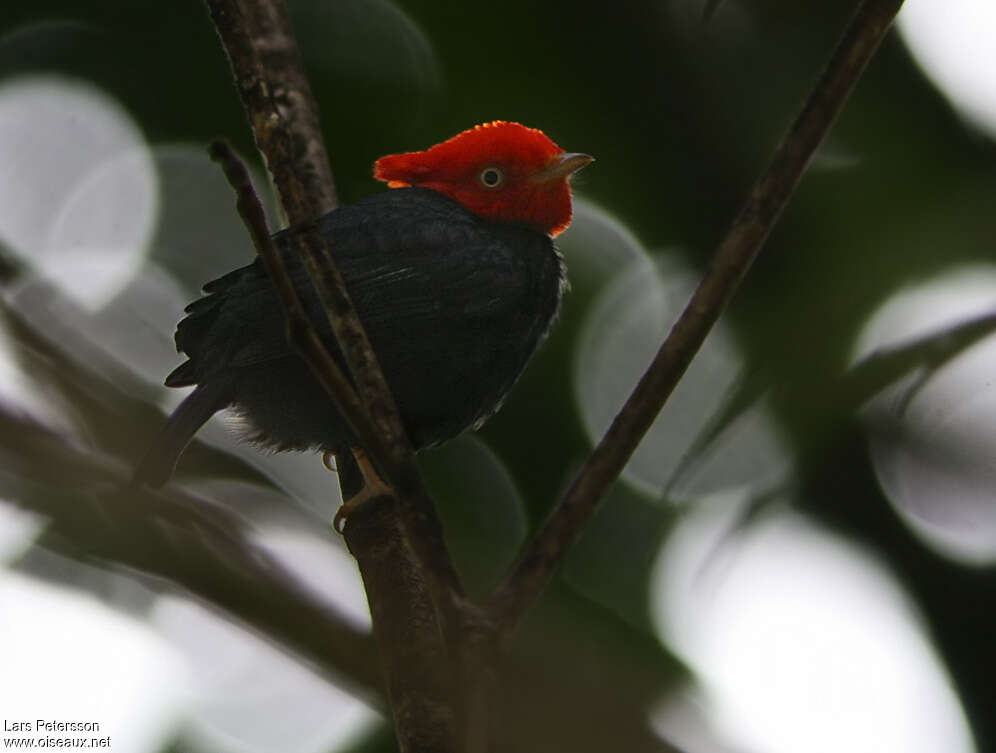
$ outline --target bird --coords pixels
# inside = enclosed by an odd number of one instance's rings
[[[541,130],[510,121],[492,121],[475,126],[424,150],[387,155],[375,161],[373,175],[390,189],[337,208],[313,221],[326,242],[390,387],[411,445],[417,450],[438,445],[471,428],[479,428],[500,406],[555,321],[566,285],[566,265],[553,240],[572,222],[571,176],[594,159],[590,155],[564,151]],[[188,358],[164,379],[168,387],[195,387],[169,417],[133,471],[133,483],[158,488],[169,480],[185,447],[205,422],[219,410],[231,407],[242,420],[244,439],[266,451],[321,451],[336,458],[344,500],[364,487],[351,452],[362,449],[317,377],[288,343],[282,308],[261,260],[257,259],[202,286],[204,295],[187,306],[174,336],[177,351]],[[331,356],[345,369],[345,360],[300,258],[295,256],[293,239],[302,227],[291,227],[272,236],[310,320]]]

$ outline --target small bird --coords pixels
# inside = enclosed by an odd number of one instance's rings
[[[336,209],[316,220],[376,353],[411,442],[416,449],[434,446],[486,421],[499,407],[554,321],[565,285],[565,266],[551,239],[567,228],[572,218],[570,177],[594,158],[564,151],[541,131],[512,122],[497,121],[478,125],[424,151],[388,155],[376,161],[373,175],[393,189]],[[171,477],[181,452],[199,429],[215,412],[230,406],[244,419],[248,441],[274,451],[318,449],[336,456],[345,499],[362,487],[351,452],[358,443],[309,365],[288,345],[282,309],[260,258],[203,286],[205,296],[188,305],[175,333],[176,348],[189,358],[165,378],[166,386],[196,388],[180,403],[135,469],[134,482],[159,487]],[[293,256],[294,227],[273,236],[308,315],[332,356],[345,368],[345,362],[301,260]],[[347,480],[343,465],[355,469]]]

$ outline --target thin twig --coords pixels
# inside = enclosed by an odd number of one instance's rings
[[[431,591],[397,510],[395,496],[382,496],[367,501],[350,516],[346,540],[359,565],[367,593],[381,665],[402,751],[448,751],[453,732],[453,705],[442,632]],[[248,228],[254,244],[285,307],[290,340],[326,381],[334,381],[340,410],[363,441],[363,433],[373,426],[359,398],[315,331],[294,288],[283,259],[270,234],[261,202],[253,187],[246,166],[225,141],[215,141],[210,148],[211,157],[220,164],[236,194],[238,210]]]
[[[207,5],[229,58],[242,101],[251,122],[256,143],[267,164],[288,223],[302,228],[295,238],[350,369],[359,384],[362,401],[356,399],[354,388],[341,378],[339,367],[329,370],[332,359],[316,352],[323,349],[307,318],[289,319],[289,331],[329,390],[356,435],[374,458],[382,460],[385,454],[397,450],[392,441],[389,449],[371,424],[368,412],[354,410],[358,402],[377,406],[378,415],[391,414],[396,420],[386,422],[392,440],[402,437],[400,455],[404,454],[404,435],[391,394],[323,238],[311,227],[314,220],[336,207],[333,178],[320,130],[317,106],[302,67],[285,5],[281,2],[237,2],[230,0],[208,0]],[[249,223],[259,252],[288,312],[303,313],[303,307],[280,259],[258,231],[262,208],[240,208]],[[248,177],[237,176],[240,205]]]
[[[452,640],[460,621],[461,585],[449,557],[434,509],[423,489],[407,436],[385,379],[329,249],[313,220],[332,207],[309,200],[310,179],[332,178],[318,128],[317,108],[308,90],[283,0],[206,0],[229,58],[258,146],[265,157],[287,217],[296,228],[290,237],[305,263],[357,390],[351,388],[324,348],[302,306],[278,254],[274,252],[264,224],[256,217],[248,224],[262,252],[271,258],[266,265],[285,312],[291,344],[300,347],[303,355],[344,416],[348,416],[359,441],[394,490],[404,526],[382,527],[379,539],[403,538],[387,552],[365,526],[346,524],[344,534],[353,553],[365,561],[364,584],[371,604],[387,602],[398,608],[379,610],[380,617],[402,622],[374,627],[379,636],[399,637],[419,647],[438,645],[433,655],[444,656],[442,637]],[[381,655],[387,677],[395,678],[388,688],[401,750],[421,750],[426,738],[440,742],[433,750],[449,750],[453,737],[449,663],[440,661],[414,667],[404,661],[404,643]],[[450,711],[431,716],[407,713],[406,709],[428,707]],[[415,620],[408,607],[417,602],[431,619]],[[354,399],[366,410],[352,410]]]
[[[711,266],[641,380],[565,494],[492,597],[489,606],[504,630],[513,629],[542,592],[566,553],[590,519],[602,497],[621,472],[709,332],[732,297],[796,187],[813,154],[822,141],[902,5],[902,0],[865,0],[857,8],[812,93],[773,156],[772,160],[753,188],[746,203],[716,251]]]
[[[325,380],[332,383],[339,411],[362,442],[371,425],[365,406],[360,401],[348,380],[320,339],[305,311],[267,226],[263,207],[252,185],[248,170],[226,141],[218,140],[211,144],[209,151],[213,160],[219,163],[236,194],[237,208],[249,231],[257,252],[266,267],[270,279],[277,289],[279,300],[285,305],[290,340],[304,355],[309,364],[315,364]]]
[[[372,348],[324,239],[312,222],[336,206],[330,165],[320,132],[317,106],[303,71],[285,4],[277,0],[253,1],[207,0],[207,4],[230,61],[239,91],[251,123],[257,146],[265,159],[289,225],[299,228],[292,238],[301,253],[360,396],[376,426],[353,426],[368,453],[389,477],[395,475],[412,453],[392,396]],[[290,293],[294,286],[274,281],[277,286]],[[315,362],[320,379],[324,377],[324,367]],[[332,396],[340,401],[344,396],[336,389]]]
[[[329,366],[333,359],[318,352],[324,349],[308,320],[288,319],[292,343],[301,347],[304,356],[354,430],[358,440],[398,494],[402,512],[441,608],[448,611],[463,591],[443,541],[439,521],[422,485],[401,420],[374,352],[325,241],[312,221],[334,205],[334,189],[323,190],[316,184],[332,177],[318,127],[317,109],[304,75],[285,6],[281,0],[206,0],[226,52],[260,150],[265,157],[289,222],[298,227],[292,238],[307,267],[357,390],[343,383]],[[272,276],[287,277],[281,264],[267,266],[286,312],[302,308],[292,283]],[[355,408],[358,401],[366,408],[363,413]],[[313,200],[312,191],[324,199]]]
[[[316,334],[301,330],[302,319],[289,322],[291,334],[305,350],[306,356],[348,419],[359,440],[388,475],[411,454],[397,410],[372,348],[323,238],[312,223],[337,205],[332,175],[320,130],[317,106],[303,71],[285,4],[277,0],[241,3],[236,0],[206,0],[229,60],[260,152],[265,159],[289,224],[300,228],[294,237],[358,389],[354,390],[327,369],[332,359],[315,354]],[[294,288],[280,261],[267,261],[267,269],[287,310],[303,311]],[[370,408],[365,419],[342,403],[357,403],[351,393],[358,392],[362,403]],[[257,249],[266,245],[256,237]],[[375,414],[376,426],[369,425]],[[310,322],[302,329],[312,330]]]

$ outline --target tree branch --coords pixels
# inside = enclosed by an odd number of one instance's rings
[[[428,587],[424,580],[407,567],[413,556],[394,497],[383,495],[368,499],[350,515],[348,545],[356,559],[367,590],[375,640],[377,645],[400,748],[405,753],[454,751],[454,691],[450,670],[451,662]],[[368,586],[394,583],[394,588]]]
[[[304,75],[283,1],[279,0],[206,0],[229,60],[260,151],[266,159],[288,220],[299,228],[294,236],[358,390],[348,389],[329,366],[333,359],[316,353],[321,344],[308,319],[290,318],[291,311],[304,311],[277,253],[266,263],[288,317],[292,342],[303,347],[303,355],[332,396],[374,462],[398,493],[401,509],[413,531],[413,542],[435,582],[433,593],[445,590],[443,603],[451,601],[450,595],[463,592],[445,547],[434,509],[424,492],[409,443],[388,386],[330,252],[312,221],[335,205],[330,172],[318,125],[317,109]],[[328,180],[329,187],[314,185]]]
[[[262,205],[252,186],[248,170],[227,142],[219,140],[212,143],[209,150],[212,158],[221,165],[237,196],[237,208],[249,231],[258,254],[263,261],[272,282],[278,290],[278,296],[285,306],[290,340],[316,370],[337,399],[337,407],[361,442],[372,428],[367,411],[349,382],[316,333],[295,290],[267,226]]]
[[[389,389],[327,246],[313,225],[313,221],[336,206],[331,170],[319,129],[317,107],[302,68],[284,3],[279,0],[206,0],[228,58],[259,149],[266,162],[289,224],[301,229],[294,235],[358,389],[344,389],[344,383],[328,372],[329,358],[312,359],[313,348],[306,348],[305,355],[336,400],[358,436],[376,460],[400,463],[411,452]],[[236,175],[242,215],[251,217],[251,232],[288,314],[304,312],[279,255],[259,230],[262,214],[244,200],[249,179]],[[302,344],[311,337],[295,331],[295,327],[313,328],[306,317],[290,319],[290,331]],[[214,157],[224,158],[230,179],[234,176],[231,155],[218,150]],[[350,411],[348,404],[370,406],[371,410]],[[346,392],[359,392],[361,401],[353,400]],[[376,426],[370,425],[373,414],[378,417]]]
[[[249,117],[256,144],[264,158],[278,193],[281,208],[288,223],[294,225],[307,223],[335,208],[337,201],[333,176],[321,133],[317,106],[302,66],[284,2],[237,2],[230,0],[207,0],[208,8],[230,62],[241,99]]]
[[[813,154],[829,130],[902,5],[902,0],[864,0],[857,8],[811,94],[716,251],[711,266],[630,397],[579,472],[574,481],[493,595],[489,606],[504,630],[512,630],[539,596],[563,558],[594,513],[601,498],[615,481],[738,287],[770,231],[790,199]]]
[[[334,206],[331,172],[318,129],[317,109],[304,75],[283,0],[205,0],[225,48],[259,148],[267,162],[288,220],[295,228],[293,240],[301,254],[347,365],[355,390],[334,363],[306,315],[279,253],[275,249],[248,181],[236,175],[240,207],[278,293],[288,324],[288,336],[327,390],[377,468],[393,488],[404,525],[382,527],[378,538],[387,540],[400,533],[403,539],[393,548],[379,547],[370,527],[346,523],[344,533],[351,550],[364,565],[362,570],[370,607],[389,603],[394,609],[376,609],[374,619],[402,620],[398,624],[375,625],[375,635],[391,649],[381,654],[401,750],[419,750],[427,738],[440,743],[432,750],[449,750],[453,739],[452,720],[408,713],[409,709],[452,708],[449,664],[443,661],[414,666],[405,657],[407,644],[438,648],[429,654],[445,657],[442,639],[456,634],[463,591],[444,544],[441,527],[414,464],[413,453],[389,388],[330,251],[313,220]],[[421,602],[420,615],[432,614],[432,619],[417,619],[409,607]],[[238,172],[230,158],[225,170]],[[314,183],[329,183],[325,191]]]
[[[211,157],[221,165],[237,196],[237,208],[246,225],[258,254],[263,261],[285,307],[290,341],[314,368],[327,387],[338,399],[337,406],[365,447],[365,441],[376,442],[380,439],[375,426],[370,422],[367,411],[345,376],[320,339],[306,313],[268,229],[262,205],[252,185],[247,168],[226,142],[220,140],[212,143],[210,149]],[[442,538],[442,532],[436,517],[432,516],[421,521],[422,531],[431,526],[436,542],[429,549],[443,560],[436,567],[452,570]],[[404,488],[408,495],[423,495],[419,507],[432,511],[431,501],[426,498],[416,472],[414,483],[409,482]],[[410,562],[405,564],[405,568],[416,572],[420,569]],[[455,592],[446,598],[450,604],[459,593]]]
[[[334,609],[316,600],[309,589],[254,541],[245,520],[211,499],[191,494],[175,485],[156,491],[127,485],[130,470],[120,459],[78,446],[21,416],[0,408],[0,436],[19,438],[13,446],[0,445],[0,480],[5,496],[49,519],[44,545],[74,557],[121,564],[180,585],[190,593],[220,607],[250,627],[287,646],[327,674],[335,675],[372,702],[383,696],[383,685],[376,669],[376,657],[369,634],[353,626]]]

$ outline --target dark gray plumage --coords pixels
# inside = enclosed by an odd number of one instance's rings
[[[419,188],[390,190],[332,212],[317,220],[373,345],[415,448],[440,443],[484,422],[496,411],[554,320],[564,284],[564,266],[548,235],[524,227],[484,221],[441,193]],[[251,441],[276,450],[320,449],[340,453],[357,444],[330,399],[305,362],[288,348],[281,308],[260,260],[205,285],[207,295],[189,305],[176,333],[176,347],[190,358],[166,378],[167,386],[197,386],[178,407],[135,470],[135,481],[157,487],[168,479],[183,448],[207,419],[222,408],[232,405],[248,420]],[[341,365],[343,359],[301,263],[290,254],[291,229],[275,236],[309,316]]]

